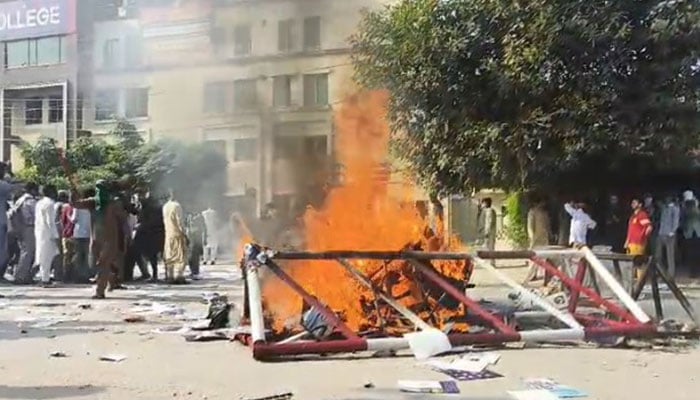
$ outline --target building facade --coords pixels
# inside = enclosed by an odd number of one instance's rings
[[[85,48],[91,37],[93,9],[92,4],[78,10],[75,0],[14,0],[0,2],[0,41],[2,60],[0,71],[0,108],[2,112],[0,123],[2,160],[21,164],[20,149],[23,143],[32,143],[42,136],[56,139],[63,147],[82,127],[82,97],[85,90],[90,92],[91,72],[89,66],[90,55]]]
[[[129,118],[147,137],[207,142],[224,154],[228,161],[228,195],[233,200],[247,201],[253,195],[258,211],[264,204],[275,201],[282,209],[293,207],[298,194],[307,191],[316,170],[326,167],[332,152],[333,134],[333,110],[352,89],[348,38],[355,31],[362,8],[380,6],[380,0],[280,0],[276,1],[176,0],[141,0],[135,16],[96,23],[93,46],[95,78],[92,100],[95,112],[89,116],[91,129],[96,134],[109,132],[115,118]]]

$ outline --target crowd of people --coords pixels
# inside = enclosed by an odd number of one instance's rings
[[[605,246],[616,253],[624,253],[642,258],[653,256],[657,263],[665,268],[671,276],[676,276],[678,260],[687,264],[693,262],[692,245],[694,240],[700,239],[700,203],[692,191],[685,191],[679,198],[674,194],[668,194],[658,201],[650,194],[640,197],[632,197],[629,202],[630,208],[626,210],[617,195],[611,195],[607,205],[601,210],[592,210],[587,203],[579,202],[568,202],[561,209],[566,217],[559,217],[559,234],[553,234],[551,213],[544,201],[535,200],[527,215],[527,228],[531,248],[554,244],[574,246]]]
[[[0,203],[7,205],[4,212],[0,212],[0,281],[20,285],[34,284],[38,274],[38,284],[48,288],[55,286],[56,282],[71,283],[97,283],[94,298],[105,298],[105,292],[124,288],[123,282],[134,280],[134,270],[138,266],[141,280],[159,281],[159,259],[165,264],[163,281],[173,284],[187,284],[185,273],[189,267],[191,279],[198,279],[201,260],[214,265],[218,253],[217,224],[216,212],[210,208],[198,213],[185,214],[174,192],[170,190],[167,201],[163,204],[146,189],[135,187],[135,181],[129,178],[119,181],[97,181],[94,187],[81,190],[75,187],[65,191],[58,191],[55,186],[48,184],[40,187],[32,182],[15,183],[10,167],[0,162]]]

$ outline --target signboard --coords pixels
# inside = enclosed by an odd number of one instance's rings
[[[8,41],[13,40],[65,34],[74,32],[76,27],[76,13],[75,0],[17,0],[6,2],[0,2],[0,41]]]

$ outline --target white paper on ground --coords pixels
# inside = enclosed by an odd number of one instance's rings
[[[557,396],[546,390],[525,390],[521,391],[509,391],[507,392],[513,399],[518,400],[561,400]]]
[[[398,380],[398,386],[399,390],[403,392],[416,393],[443,393],[443,389],[441,383],[438,381],[409,380]]]
[[[421,364],[438,370],[453,370],[477,373],[481,372],[488,367],[496,364],[500,359],[500,354],[496,353],[471,353],[473,354],[468,354],[458,359],[446,361],[438,360],[429,360]]]
[[[405,334],[404,337],[408,340],[410,348],[417,360],[425,360],[432,356],[449,351],[452,347],[446,334],[439,330],[434,329],[427,330]]]

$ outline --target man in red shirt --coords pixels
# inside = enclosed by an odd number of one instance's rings
[[[643,204],[639,199],[634,198],[631,203],[633,212],[629,220],[627,238],[625,243],[625,247],[629,255],[635,256],[634,266],[638,268],[644,263],[642,257],[646,255],[646,249],[652,230],[652,224],[649,216],[643,208]],[[641,270],[637,269],[637,278],[641,277]]]

